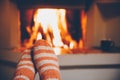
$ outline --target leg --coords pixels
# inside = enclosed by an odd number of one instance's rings
[[[34,59],[37,70],[38,71],[40,76],[40,80],[60,80],[60,72],[59,68],[58,59],[56,55],[55,55],[53,50],[51,46],[44,40],[39,40],[35,43],[34,48]]]
[[[16,72],[15,73],[14,80],[34,80],[35,74],[34,64],[33,64],[30,52],[32,51],[30,49],[26,49],[23,53],[23,55],[20,60],[17,66]]]

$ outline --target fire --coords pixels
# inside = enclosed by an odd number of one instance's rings
[[[28,46],[32,45],[34,41],[40,39],[44,39],[53,44],[51,45],[56,49],[55,51],[60,51],[60,49],[58,48],[71,49],[78,48],[79,45],[79,48],[82,48],[84,44],[84,40],[80,40],[79,43],[73,39],[72,38],[68,31],[67,27],[66,18],[66,9],[50,9],[52,8],[48,9],[46,8],[44,9],[37,9],[33,17],[34,21],[34,27],[33,25],[31,32],[30,29],[27,27],[26,27],[28,32],[32,35],[31,36],[28,43],[27,42],[27,46]],[[82,22],[81,21],[82,25],[82,29],[84,29],[83,32],[83,36],[86,36],[85,35],[85,31],[86,33],[85,29],[86,25],[85,26],[86,22],[86,17],[83,12],[82,15],[81,15],[83,19],[81,20]],[[84,38],[86,37],[84,37],[82,37]],[[56,52],[58,53],[60,52]]]
[[[38,9],[34,17],[35,27],[38,28],[36,29],[41,28],[44,33],[46,37],[45,38],[47,41],[52,42],[53,46],[58,47],[62,47],[67,48],[71,46],[69,46],[65,43],[63,43],[62,38],[65,38],[66,37],[66,40],[67,39],[72,42],[69,44],[73,43],[73,41],[72,39],[68,34],[66,23],[65,14],[66,14],[66,10],[64,9]],[[71,48],[75,45],[73,44],[73,46]],[[64,36],[65,34],[66,36]],[[63,34],[64,32],[64,35]]]
[[[59,24],[59,18],[60,16],[58,15],[62,14],[60,12],[62,11],[57,9],[38,9],[36,15],[35,13],[34,19],[36,27],[42,26],[42,28],[45,35],[46,33],[46,39],[51,42],[52,39],[52,42],[55,47],[56,46],[63,46],[63,43],[60,35],[60,31],[58,25],[59,27],[58,22]],[[49,33],[50,31],[53,37],[53,40],[52,38],[51,40],[51,35]],[[65,12],[65,10],[62,10],[63,11]]]
[[[42,34],[40,33],[37,34],[37,39],[36,40],[42,39]]]
[[[86,38],[86,28],[87,20],[87,16],[85,12],[86,11],[82,11],[82,16],[81,14],[82,20],[81,19],[82,28],[83,38],[80,43],[80,47],[83,48],[84,46],[84,45]]]

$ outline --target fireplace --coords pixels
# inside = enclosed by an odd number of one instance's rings
[[[44,39],[50,42],[54,46],[63,47],[65,46],[70,48],[70,44],[71,45],[73,41],[77,43],[79,43],[80,40],[82,40],[82,30],[83,12],[79,10],[71,10],[61,9],[45,8],[39,8],[37,9],[20,11],[21,30],[21,41],[24,46],[31,46],[32,43],[38,39],[36,38],[43,39]],[[23,43],[27,40],[28,40],[28,45],[26,42],[25,44]],[[71,46],[72,49],[72,47],[74,47],[75,46]],[[84,23],[83,25],[85,25]]]
[[[85,27],[86,23],[85,22],[86,18],[84,10],[74,9],[66,9],[48,8],[38,8],[34,9],[20,10],[20,17],[21,27],[20,25],[21,31],[21,41],[22,47],[28,47],[32,46],[37,39],[44,39],[51,43],[54,48],[74,49],[77,48],[83,48],[84,43],[83,43],[85,36]],[[84,34],[83,32],[84,30]]]
[[[22,45],[22,50],[25,46],[29,45],[23,42],[29,42],[28,39],[30,39],[30,35],[33,31],[32,27],[33,29],[35,24],[33,15],[34,16],[35,16],[37,11],[42,11],[42,9],[46,9],[47,10],[48,8],[52,10],[53,9],[57,12],[66,12],[67,16],[63,17],[66,19],[62,20],[61,21],[61,22],[65,20],[66,21],[66,25],[67,27],[64,27],[63,30],[59,31],[56,32],[59,32],[61,36],[62,34],[61,40],[59,40],[60,44],[55,45],[53,41],[54,41],[53,37],[54,37],[53,33],[49,32],[52,30],[50,29],[49,28],[47,34],[49,34],[50,38],[50,40],[49,41],[54,45],[51,46],[58,48],[56,49],[58,52],[60,47],[62,50],[62,52],[67,53],[73,54],[74,53],[88,53],[90,52],[85,50],[91,48],[98,46],[97,47],[101,46],[100,45],[100,41],[103,39],[110,38],[116,42],[118,47],[119,47],[119,39],[116,37],[119,29],[115,28],[113,28],[115,30],[111,32],[110,28],[107,27],[108,25],[112,28],[114,24],[118,22],[117,21],[116,19],[112,25],[112,23],[110,22],[104,21],[104,18],[107,19],[111,18],[109,14],[108,17],[103,17],[107,14],[102,11],[104,7],[101,7],[105,5],[103,3],[99,5],[94,2],[93,4],[92,1],[84,1],[80,0],[79,4],[77,1],[73,4],[65,2],[59,1],[56,4],[52,2],[47,3],[43,2],[40,3],[36,1],[37,2],[32,2],[32,0],[31,0],[27,4],[25,0],[17,0],[11,0],[9,1],[0,1],[5,5],[7,5],[7,7],[3,7],[0,9],[4,9],[3,13],[1,13],[1,16],[4,17],[3,22],[1,25],[3,29],[1,29],[1,43],[0,41],[1,46],[0,47],[3,49],[8,49],[21,48]],[[40,37],[48,40],[49,38],[45,36],[45,31],[42,27],[42,30],[39,24],[39,28],[36,35],[40,34]],[[76,21],[73,19],[73,26],[77,24],[77,28],[73,27],[70,27],[71,23],[68,22],[71,14],[73,18],[73,15],[74,17],[78,16]],[[22,37],[21,25],[25,25],[24,26],[23,32],[26,32]],[[23,15],[22,19],[23,18],[27,19],[26,20],[26,22],[21,20],[21,15]],[[32,42],[29,44],[32,45],[35,41],[37,39],[32,39]],[[112,4],[108,4],[108,8],[106,5],[106,10],[109,9],[109,5],[111,5]],[[114,9],[118,16],[118,11]],[[59,23],[59,24],[64,25],[63,23]],[[64,31],[65,29],[67,28],[67,31]],[[76,32],[78,31],[79,32],[78,35]],[[11,15],[11,16],[8,14],[9,12]],[[23,16],[26,14],[27,14],[27,16]],[[29,25],[29,27],[27,26],[26,28],[26,25]],[[42,34],[43,32],[42,37],[41,36],[41,32]],[[115,15],[110,14],[113,16]],[[119,24],[115,25],[118,26]],[[63,31],[65,32],[61,32],[63,33],[60,32]],[[66,34],[70,33],[69,34],[69,35]],[[112,10],[108,11],[109,12]],[[7,17],[7,21],[6,19]],[[110,24],[111,23],[111,25],[108,24]],[[64,36],[65,34],[65,38]],[[67,40],[66,38],[67,36]]]
[[[16,4],[19,10],[20,29],[20,45],[23,49],[24,48],[32,46],[37,39],[45,39],[51,43],[55,50],[56,51],[60,50],[61,52],[59,53],[80,53],[85,48],[84,43],[85,45],[86,31],[86,25],[87,17],[86,12],[89,6],[92,1],[87,1],[87,2],[84,0],[77,0],[74,2],[72,2],[72,0],[67,2],[61,1],[57,1],[53,0],[50,2],[46,0],[47,1],[36,1],[30,0],[27,2],[24,0],[10,0]],[[42,21],[42,19],[44,20],[46,21]]]

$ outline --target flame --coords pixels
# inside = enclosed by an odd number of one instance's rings
[[[38,9],[37,12],[34,17],[35,25],[35,26],[40,27],[38,26],[42,26],[43,30],[46,35],[46,39],[51,42],[51,38],[49,33],[50,31],[53,35],[52,44],[53,42],[54,46],[63,46],[63,43],[61,39],[59,27],[58,28],[59,24],[58,26],[59,20],[59,15],[61,10],[57,9]]]
[[[37,39],[36,40],[42,39],[42,34],[40,33],[37,34]]]
[[[51,44],[55,47],[54,50],[57,54],[61,54],[59,53],[61,49],[59,49],[60,47],[66,49],[82,48],[84,47],[84,44],[86,32],[86,25],[87,17],[84,11],[83,11],[81,15],[82,21],[81,19],[82,27],[83,39],[80,40],[79,43],[73,39],[72,38],[68,31],[67,27],[66,18],[66,10],[64,9],[54,9],[44,8],[46,9],[42,8],[44,9],[37,9],[35,13],[33,19],[34,17],[34,26],[33,26],[31,31],[30,28],[31,27],[26,27],[27,30],[31,36],[29,40],[29,43],[25,45],[29,46],[32,45],[34,40],[42,39],[46,39],[48,42],[53,43]]]
[[[87,20],[87,16],[84,10],[82,12],[81,18],[82,17],[81,21],[82,27],[82,31],[83,37],[81,41],[80,39],[80,48],[83,48],[84,46],[84,45],[86,38],[86,28]]]

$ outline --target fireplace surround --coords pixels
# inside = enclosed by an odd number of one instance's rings
[[[81,29],[82,27],[81,28],[81,23],[78,23],[82,21],[80,20],[80,21],[78,20],[81,19],[81,18],[82,11],[86,12],[89,8],[90,5],[92,4],[93,0],[87,0],[89,1],[83,0],[77,0],[73,2],[72,0],[70,1],[65,1],[61,0],[56,2],[55,0],[47,1],[49,0],[42,1],[44,0],[39,1],[39,0],[34,1],[32,0],[27,1],[23,0],[11,0],[11,2],[15,3],[19,11],[20,19],[19,17],[20,21],[20,25],[21,25],[22,25],[22,29],[21,26],[20,27],[20,28],[22,31],[20,31],[20,36],[23,36],[19,38],[21,38],[21,44],[23,43],[23,39],[24,37],[28,38],[30,37],[28,33],[25,29],[25,25],[33,25],[31,21],[29,20],[32,18],[34,11],[35,10],[39,8],[46,8],[61,9],[66,9],[67,12],[71,14],[69,15],[74,14],[74,15],[71,16],[78,18],[76,17],[80,17],[80,18],[77,20],[72,20],[74,21],[73,27],[74,27],[75,24],[75,26],[79,26],[78,28],[71,28],[71,30],[69,28],[69,31],[75,30],[73,29],[77,30],[78,33],[76,35],[76,31],[70,32],[72,33],[70,33],[75,40],[76,40],[77,44],[80,44],[78,43],[79,41],[79,40],[83,38],[82,35],[83,37],[83,33]],[[66,44],[70,45],[71,44],[67,41],[65,40],[63,41],[67,43]],[[76,16],[76,12],[77,14],[79,16]],[[84,45],[82,41],[82,46]],[[25,32],[22,32],[23,30]],[[68,15],[70,14],[66,14]],[[26,20],[25,18],[26,16]],[[71,26],[71,23],[70,24]]]

